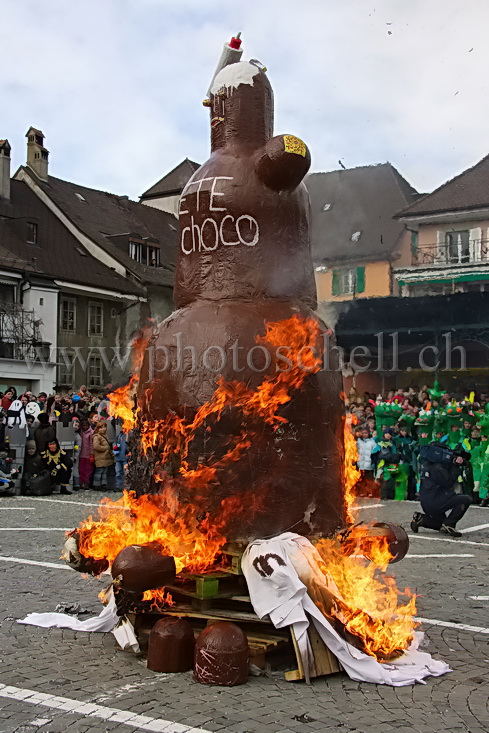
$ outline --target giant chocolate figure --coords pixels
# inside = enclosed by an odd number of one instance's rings
[[[308,195],[303,180],[310,166],[310,154],[304,142],[291,135],[273,136],[273,92],[262,65],[241,61],[225,67],[216,76],[210,89],[211,155],[185,186],[180,203],[180,249],[175,288],[175,303],[178,309],[161,324],[143,363],[139,397],[144,419],[160,420],[173,412],[189,420],[214,392],[218,375],[256,387],[264,377],[258,353],[247,359],[258,334],[265,334],[265,324],[298,315],[315,318],[316,294],[310,248]],[[308,536],[330,533],[344,524],[342,489],[342,429],[341,376],[332,370],[309,375],[280,412],[289,421],[276,432],[267,425],[255,426],[250,448],[239,460],[221,468],[201,510],[213,512],[223,498],[243,494],[249,502],[250,491],[262,500],[259,509],[249,511],[225,531],[231,541],[268,537],[289,529]],[[200,433],[192,443],[190,459],[196,464],[226,445],[243,429],[243,415],[232,409]],[[174,368],[166,368],[169,354]]]

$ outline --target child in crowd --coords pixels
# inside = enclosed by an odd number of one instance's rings
[[[51,484],[53,488],[58,485],[60,486],[60,494],[64,494],[68,495],[72,493],[68,488],[71,476],[72,465],[72,461],[65,451],[61,449],[58,440],[55,438],[48,442],[46,450],[41,454],[42,458],[42,467],[50,472],[51,476]]]
[[[72,421],[72,426],[74,431],[73,452],[72,486],[74,491],[78,491],[80,488],[80,480],[79,465],[82,440],[80,432],[80,420],[75,416]]]
[[[93,478],[93,489],[103,491],[113,491],[115,488],[115,462],[114,455],[111,444],[106,436],[107,426],[105,421],[101,420],[95,424],[93,439],[93,450],[94,454],[95,470]]]
[[[79,456],[79,473],[80,489],[87,489],[90,487],[94,466],[93,437],[93,429],[87,419],[82,419],[80,422],[80,430],[81,444]]]

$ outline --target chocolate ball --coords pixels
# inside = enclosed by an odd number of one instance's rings
[[[249,648],[247,638],[241,628],[231,622],[216,622],[203,630],[196,641],[194,667],[194,679],[203,684],[208,684],[228,686],[233,686],[243,684],[247,681],[249,662]]]
[[[149,640],[147,663],[148,669],[157,672],[184,672],[192,669],[193,663],[195,642],[193,628],[189,622],[180,618],[171,617],[161,619],[155,624],[150,633]]]

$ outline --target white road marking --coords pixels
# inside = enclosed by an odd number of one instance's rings
[[[404,559],[411,558],[454,558],[452,557],[459,558],[471,558],[475,556],[472,554],[407,554]]]
[[[456,622],[447,622],[434,619],[430,619],[421,617],[412,617],[415,621],[428,624],[433,625],[462,630],[471,631],[475,633],[489,634],[489,628],[485,628],[476,626],[468,625]]]
[[[480,505],[474,504],[469,505],[469,510],[479,509],[483,510],[489,508],[489,507],[481,507]],[[419,507],[420,503],[419,500],[403,500],[404,505],[405,504],[417,504]],[[388,500],[391,501],[395,501],[393,500]]]
[[[58,569],[67,570],[71,571],[75,569],[66,564],[52,563],[20,558],[7,556],[0,556],[0,561],[9,562],[32,565],[36,565],[44,567]],[[111,575],[110,571],[107,570],[102,573],[102,575]],[[86,577],[87,573],[81,573],[82,577]]]
[[[64,528],[30,527],[17,527],[1,528],[0,526],[0,531],[12,532],[27,531],[31,531],[35,532],[40,531],[52,531],[61,532],[72,531],[73,528]]]
[[[14,510],[29,511],[33,511],[36,509],[33,507],[0,507],[0,511],[10,511]]]
[[[101,503],[95,503],[85,502],[70,500],[52,499],[41,497],[27,497],[17,496],[11,498],[22,500],[48,502],[57,503],[61,503],[65,505],[71,505],[92,506],[99,507]],[[113,508],[119,509],[122,507],[112,507],[110,506],[106,507],[104,504],[104,508]],[[109,498],[107,497],[100,497],[103,498]]]
[[[36,565],[44,567],[59,569],[68,570],[74,570],[66,564],[61,564],[45,562],[13,557],[7,556],[0,556],[0,561],[32,565]]]
[[[464,534],[473,532],[484,529],[489,528],[489,523],[462,529],[460,531]]]
[[[489,596],[468,596],[468,598],[473,600],[480,601],[489,601]]]
[[[385,505],[381,503],[377,503],[377,504],[364,505],[352,507],[351,509],[352,511],[356,511],[366,509],[371,509],[385,506]]]
[[[459,545],[461,544],[482,547],[489,547],[489,543],[471,541],[459,539],[451,539],[443,537],[428,536],[421,534],[410,534],[407,536],[411,539],[419,539],[431,541],[439,541],[446,542],[455,543]]]
[[[130,711],[113,708],[82,701],[21,688],[0,684],[0,697],[32,704],[53,709],[57,709],[85,717],[99,718],[108,722],[117,722],[139,730],[151,731],[157,733],[211,733],[204,729],[188,726],[170,721],[137,714]]]

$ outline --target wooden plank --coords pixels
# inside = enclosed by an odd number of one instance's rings
[[[290,632],[297,663],[299,669],[291,671],[285,673],[285,679],[288,681],[292,681],[302,679],[304,679],[304,670],[301,657],[294,630],[292,626],[290,626]]]
[[[229,610],[205,610],[201,611],[171,607],[170,609],[166,609],[162,612],[164,615],[168,615],[208,619],[229,620],[268,624],[271,622],[268,617],[261,619],[253,613]]]
[[[314,676],[322,676],[340,672],[341,670],[337,659],[327,647],[315,627],[313,623],[311,623],[308,630],[308,634],[314,658],[315,673]]]
[[[307,632],[313,654],[313,662],[309,674],[310,678],[332,674],[340,672],[341,668],[336,658],[326,646],[312,623],[311,623]],[[285,673],[285,677],[286,681],[297,681],[305,679],[304,670],[297,642],[293,628],[291,626],[290,631],[298,666],[298,669],[289,671]]]

